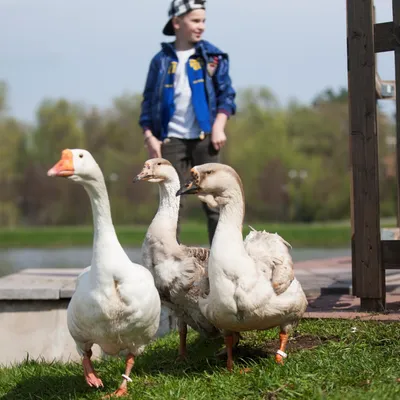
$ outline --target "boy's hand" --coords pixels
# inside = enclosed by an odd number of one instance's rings
[[[211,141],[215,150],[219,151],[225,145],[227,138],[225,134],[224,130],[219,128],[214,125],[211,135]]]
[[[161,156],[161,144],[162,142],[158,140],[155,136],[153,136],[147,140],[147,147],[149,155],[149,158],[160,158]]]
[[[222,113],[218,113],[215,121],[212,128],[211,139],[214,148],[218,151],[225,145],[227,138],[224,131],[227,120],[227,118],[226,114]]]
[[[151,131],[147,130],[144,134],[145,140],[145,144],[147,148],[149,154],[149,158],[160,158],[161,156],[161,146],[162,142],[152,135]]]

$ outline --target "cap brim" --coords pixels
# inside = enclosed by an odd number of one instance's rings
[[[164,35],[171,36],[175,36],[175,32],[172,23],[172,17],[167,23],[162,31]]]

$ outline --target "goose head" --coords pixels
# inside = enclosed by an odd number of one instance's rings
[[[179,189],[176,195],[195,194],[199,196],[213,196],[216,202],[222,205],[226,200],[239,194],[243,197],[243,189],[241,181],[238,175],[234,169],[228,165],[216,163],[208,163],[193,167],[190,172],[191,173],[191,177],[188,182]]]
[[[60,160],[47,172],[47,175],[51,177],[61,177],[69,179],[79,183],[95,180],[101,176],[101,172],[99,167],[92,155],[87,150],[79,149],[66,149],[62,151]]]
[[[170,162],[165,159],[161,158],[155,158],[147,160],[145,163],[142,170],[133,180],[134,183],[140,181],[147,181],[153,183],[158,183],[175,179],[179,180],[177,173],[175,169]]]

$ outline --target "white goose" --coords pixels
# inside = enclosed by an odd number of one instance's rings
[[[177,242],[177,226],[179,214],[180,199],[175,195],[180,186],[179,178],[175,169],[168,160],[160,158],[146,160],[141,172],[134,178],[134,182],[141,181],[147,181],[153,183],[158,183],[160,200],[158,209],[147,231],[142,248],[143,265],[149,269],[152,273],[163,304],[173,311],[177,317],[180,337],[179,356],[183,360],[187,357],[186,346],[187,324],[203,335],[210,337],[220,335],[220,331],[207,320],[200,311],[198,304],[198,299],[208,292],[207,262],[209,255],[209,249],[185,246]]]
[[[282,363],[286,355],[285,350],[290,329],[296,325],[306,310],[307,300],[299,282],[294,278],[291,259],[286,242],[279,235],[262,232],[251,232],[243,243],[242,226],[244,215],[244,194],[241,181],[234,169],[226,165],[211,163],[193,167],[191,171],[191,180],[178,191],[176,195],[189,194],[197,194],[211,206],[220,207],[220,217],[212,243],[208,265],[210,291],[208,296],[199,300],[200,309],[207,319],[224,332],[226,349],[228,354],[227,366],[230,371],[233,365],[232,354],[232,333],[250,330],[264,330],[280,325],[280,347],[276,355],[276,361]]]
[[[135,356],[139,355],[154,336],[159,326],[160,310],[160,299],[152,276],[148,270],[139,264],[132,263],[119,243],[112,221],[108,196],[102,172],[95,160],[88,151],[79,149],[67,149],[62,152],[61,160],[48,171],[50,177],[66,177],[82,185],[88,193],[92,205],[94,228],[93,252],[91,266],[85,269],[78,278],[76,288],[68,307],[68,325],[69,331],[75,342],[82,359],[85,379],[89,386],[104,386],[101,380],[97,375],[90,360],[92,353],[91,349],[94,343],[98,344],[106,354],[116,355],[121,351],[127,351],[126,368],[122,383],[112,396],[120,397],[127,394],[127,382],[134,363]]]

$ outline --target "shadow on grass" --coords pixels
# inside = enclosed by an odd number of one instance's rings
[[[16,400],[39,399],[65,400],[76,399],[85,399],[87,395],[93,393],[88,388],[82,374],[78,374],[58,375],[45,374],[37,376],[24,377],[17,385],[6,394],[0,397],[1,400]]]
[[[246,361],[250,359],[256,361],[257,359],[270,357],[274,358],[280,344],[278,339],[267,340],[262,346],[252,346],[251,344],[245,343],[238,347],[235,354],[236,358]],[[312,335],[296,335],[289,338],[286,351],[289,355],[301,350],[310,350],[327,343],[327,342],[338,341],[341,339],[336,336],[323,337]]]
[[[156,342],[153,348],[143,354],[140,358],[138,357],[135,365],[135,369],[145,374],[155,374],[160,373],[175,376],[179,376],[186,375],[191,372],[205,372],[212,373],[215,366],[224,366],[224,363],[216,357],[216,353],[220,350],[223,345],[223,338],[207,339],[197,334],[192,334],[190,340],[187,345],[187,349],[188,355],[187,360],[183,361],[177,360],[178,354],[179,340],[174,337],[174,341],[169,340],[165,343],[164,341]]]
[[[197,336],[188,345],[188,360],[185,362],[176,361],[178,353],[178,340],[172,347],[170,340],[168,346],[157,348],[152,351],[146,352],[138,361],[137,366],[143,374],[155,374],[159,373],[177,376],[186,375],[190,373],[214,373],[216,368],[226,368],[226,354],[218,354],[224,347],[222,338],[209,340]],[[266,358],[275,358],[276,350],[279,350],[279,339],[268,339],[263,342],[255,342],[250,339],[245,337],[234,351],[234,360],[236,365],[246,364],[250,361],[255,361]],[[292,354],[301,350],[310,350],[333,341],[340,341],[339,337],[335,336],[327,336],[323,337],[315,335],[306,334],[300,335],[296,334],[290,338],[287,347],[286,352]]]
[[[0,400],[50,399],[59,400],[82,399],[97,399],[116,390],[121,382],[121,375],[124,371],[125,366],[124,357],[110,357],[93,363],[96,371],[103,382],[104,388],[97,390],[88,386],[84,379],[82,365],[72,362],[67,364],[55,363],[44,363],[40,361],[31,361],[25,362],[14,368],[18,369],[18,382],[7,394],[0,396]],[[188,360],[184,362],[177,361],[178,351],[178,342],[174,334],[153,343],[143,355],[137,357],[131,376],[133,378],[139,378],[159,374],[180,377],[193,373],[207,371],[211,374],[216,365],[224,367],[224,361],[220,362],[215,356],[215,352],[222,346],[223,339],[207,340],[196,334],[188,344]]]
[[[18,366],[19,381],[7,394],[2,396],[0,400],[52,399],[57,400],[84,399],[99,399],[117,389],[124,369],[124,357],[119,358],[111,358],[94,362],[94,366],[104,384],[104,388],[100,390],[88,387],[83,377],[83,371],[81,365],[77,363],[61,364],[56,363],[48,364],[33,361],[29,361]],[[223,347],[223,339],[205,339],[196,334],[191,334],[188,346],[188,358],[186,362],[177,361],[178,349],[178,340],[177,335],[172,334],[152,343],[144,354],[137,358],[132,373],[133,380],[160,375],[179,377],[186,377],[192,374],[213,374],[218,369],[226,369],[226,355],[217,356],[218,351]],[[275,356],[275,352],[279,347],[279,340],[266,340],[263,344],[253,342],[251,339],[244,339],[235,352],[235,364],[245,366],[248,362]],[[290,354],[300,350],[312,349],[331,341],[337,341],[338,337],[319,337],[311,335],[293,336],[288,343],[287,352]]]

